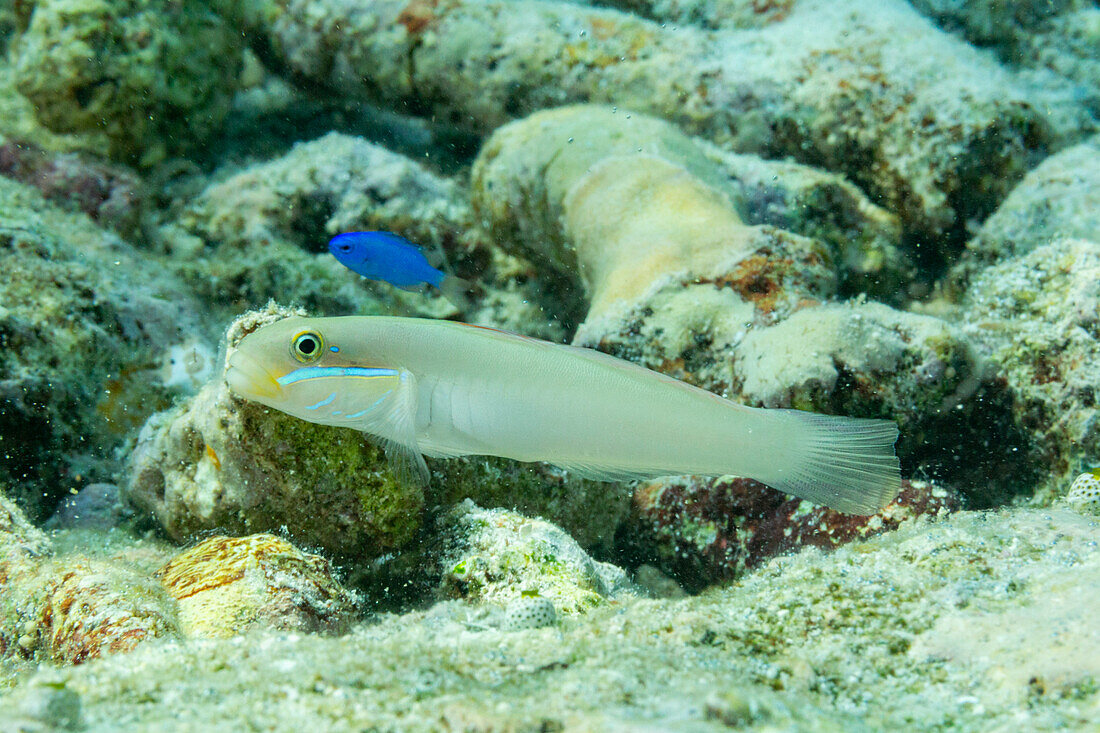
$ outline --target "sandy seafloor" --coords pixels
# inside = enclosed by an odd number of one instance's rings
[[[734,584],[677,601],[632,600],[565,620],[559,627],[512,632],[479,629],[462,603],[450,602],[422,611],[371,619],[341,637],[259,632],[223,641],[151,642],[135,651],[71,668],[48,668],[21,674],[4,698],[5,729],[19,730],[19,711],[33,713],[24,728],[46,730],[61,714],[42,714],[51,704],[65,712],[78,698],[86,730],[301,730],[725,730],[1042,730],[1094,730],[1100,715],[1095,679],[1100,670],[1100,636],[1093,621],[1100,578],[1097,522],[1064,510],[961,512],[937,522],[913,521],[898,531],[828,553],[809,550],[771,563]]]
[[[247,3],[0,1],[0,287],[0,495],[14,500],[0,522],[0,731],[713,731],[1100,731],[1100,513],[1096,494],[1067,494],[1075,475],[1100,464],[1100,124],[1100,7],[1088,0],[999,4],[884,1],[361,2],[266,0]],[[825,550],[809,547],[746,559],[758,522],[804,519],[811,509],[769,506],[732,523],[691,513],[721,492],[708,483],[681,505],[587,482],[532,468],[433,463],[439,494],[398,488],[376,450],[233,401],[221,378],[225,328],[248,309],[284,315],[270,300],[318,315],[357,313],[455,318],[608,351],[746,403],[897,419],[903,477],[933,480],[948,509],[911,509],[898,528]],[[178,615],[153,573],[202,539],[269,530],[334,563],[319,582],[347,582],[359,593],[336,633],[278,629],[278,614],[313,622],[309,594],[274,570],[264,591],[292,589],[272,624],[245,591],[211,616],[251,621],[215,634]],[[434,576],[453,539],[432,522],[464,498],[552,519],[596,559],[623,564],[622,585],[539,586],[576,558],[550,555],[485,588]],[[444,267],[475,283],[467,313],[438,295],[366,284],[330,260],[323,241],[340,230],[389,228],[442,252]],[[668,170],[685,179],[667,213],[613,194],[616,181]],[[502,606],[534,588],[559,606],[547,627],[503,630]],[[729,233],[742,249],[725,259],[702,246],[650,247],[649,233],[674,231],[692,215],[692,234]],[[90,485],[106,493],[93,521],[50,518],[62,501]],[[600,141],[571,159],[577,128]],[[136,634],[121,653],[106,650],[120,628]],[[316,484],[332,492],[332,504],[306,497]],[[834,514],[820,519],[822,536],[845,523]],[[593,106],[545,115],[539,110],[588,101]],[[660,589],[635,573],[659,565]]]

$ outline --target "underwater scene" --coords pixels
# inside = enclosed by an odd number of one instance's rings
[[[1100,731],[1100,3],[1081,0],[0,0],[0,690],[0,731],[430,731]]]

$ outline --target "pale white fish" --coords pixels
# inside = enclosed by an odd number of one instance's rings
[[[734,475],[752,478],[787,493],[848,513],[871,514],[890,502],[900,490],[899,466],[893,447],[899,431],[893,422],[747,407],[634,364],[591,350],[550,343],[488,328],[439,320],[365,316],[332,318],[290,318],[264,326],[242,339],[228,361],[227,382],[236,394],[315,423],[355,428],[382,439],[389,454],[406,475],[425,482],[429,475],[422,456],[496,455],[521,461],[545,461],[596,479],[621,480],[669,475]]]

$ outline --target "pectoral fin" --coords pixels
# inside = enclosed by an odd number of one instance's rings
[[[431,476],[416,440],[414,421],[417,407],[415,378],[410,372],[402,371],[399,377],[399,385],[391,394],[383,405],[384,413],[382,420],[386,427],[385,433],[370,431],[380,438],[392,471],[401,483],[422,487],[426,487]]]
[[[422,454],[416,447],[414,442],[411,446],[397,441],[388,439],[383,441],[383,445],[390,468],[400,483],[423,488],[427,486],[430,478],[430,474]]]

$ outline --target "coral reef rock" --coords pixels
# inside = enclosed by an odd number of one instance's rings
[[[319,556],[303,553],[288,542],[271,535],[262,534],[238,538],[212,537],[174,558],[157,572],[157,576],[179,605],[180,626],[188,637],[227,637],[257,628],[272,628],[284,630],[342,632],[355,614],[356,600],[333,576],[329,563]]]
[[[1084,459],[1100,459],[1100,419],[1096,407],[1100,400],[1100,241],[1059,238],[1036,247],[1028,254],[989,267],[973,278],[963,303],[963,315],[968,333],[986,358],[999,367],[1015,397],[1012,419],[1031,436],[1035,462],[1048,468],[1039,497],[1062,489]]]
[[[1095,409],[1100,399],[1100,334],[1097,314],[1100,309],[1100,241],[1097,237],[1100,206],[1100,136],[1051,156],[1024,178],[974,236],[962,257],[945,278],[941,301],[930,304],[945,309],[966,335],[978,357],[996,374],[1012,397],[1007,421],[1015,432],[1027,436],[1025,443],[1013,441],[1035,471],[1036,496],[1045,502],[1062,493],[1081,464],[1095,464],[1100,458],[1100,426]]]
[[[407,543],[420,525],[424,499],[421,489],[401,484],[386,466],[381,449],[365,441],[360,432],[312,424],[231,395],[220,371],[199,393],[172,410],[154,415],[141,430],[123,490],[124,498],[142,511],[150,511],[172,539],[182,541],[213,530],[238,535],[284,530],[291,538],[338,555],[373,557]],[[232,324],[226,338],[229,349],[251,330],[295,312],[273,306],[265,311],[247,313]]]
[[[202,329],[195,301],[162,267],[160,261],[130,247],[116,236],[97,227],[82,214],[66,212],[46,202],[40,192],[0,176],[0,274],[0,388],[0,479],[7,479],[12,495],[36,522],[48,517],[61,497],[88,481],[112,481],[119,466],[113,450],[152,412],[167,405],[171,392],[160,380],[150,377],[163,349]]]
[[[489,456],[466,456],[433,462],[438,481],[434,482],[430,495],[435,504],[449,507],[467,499],[486,509],[498,508],[509,509],[525,516],[538,516],[562,528],[588,551],[608,551],[612,546],[617,525],[629,515],[631,491],[628,485],[583,479],[569,472],[544,463],[527,463]]]
[[[1058,238],[1075,238],[1095,240],[1100,229],[1100,134],[1084,142],[1049,157],[1033,170],[1016,186],[968,244],[967,249],[953,274],[956,281],[985,265],[1028,254],[1037,247]]]
[[[96,223],[128,235],[137,231],[144,198],[142,184],[136,175],[124,167],[109,163],[86,154],[74,153],[51,153],[28,143],[5,139],[0,135],[0,175],[37,188],[49,202],[79,210],[86,214]]]
[[[47,659],[60,664],[76,664],[110,653],[130,651],[146,639],[177,636],[179,632],[174,603],[155,580],[117,563],[74,555],[53,557],[53,549],[45,536],[30,525],[14,504],[0,493],[0,658],[29,659]]]
[[[872,517],[847,515],[786,496],[753,480],[740,478],[696,479],[689,477],[668,477],[643,484],[635,490],[635,525],[632,554],[665,570],[690,589],[699,590],[715,582],[733,579],[777,556],[808,545],[828,549],[878,533],[894,530],[903,522],[922,515],[938,516],[958,508],[959,499],[948,491],[925,482],[906,480],[896,500]]]
[[[1040,71],[1035,81],[1041,85],[1051,73],[1079,83],[1080,94],[1095,106],[1100,92],[1100,60],[1094,50],[1100,45],[1100,10],[1092,0],[1020,0],[1010,3],[971,3],[954,0],[913,0],[912,5],[947,30],[958,33],[974,44],[992,48],[1007,66]]]
[[[1039,89],[933,25],[903,0],[804,1],[780,4],[789,12],[775,13],[762,28],[705,30],[689,23],[647,21],[630,14],[580,4],[537,1],[420,3],[390,0],[373,5],[370,14],[335,1],[319,4],[270,0],[246,8],[224,10],[244,31],[256,35],[297,77],[352,97],[422,105],[429,115],[486,130],[543,108],[584,101],[604,103],[667,117],[692,132],[737,149],[786,156],[844,172],[897,210],[913,229],[932,234],[962,230],[966,220],[985,215],[1034,159],[1094,122],[1073,85],[1049,78],[1051,90]]]
[[[983,505],[1008,491],[1001,480],[1015,471],[1017,439],[1005,439],[1006,450],[990,459],[1002,469],[994,472],[957,459],[960,432],[966,441],[981,439],[990,425],[1008,423],[1003,388],[989,376],[958,328],[931,316],[906,313],[860,299],[844,304],[830,303],[840,278],[835,261],[848,255],[832,251],[822,242],[766,226],[745,224],[738,213],[748,189],[733,184],[727,171],[703,149],[666,122],[596,106],[575,106],[538,113],[497,130],[482,150],[473,170],[473,203],[485,226],[503,246],[572,276],[589,298],[588,312],[573,343],[599,349],[748,404],[897,419],[908,438],[899,447],[904,462],[971,487]]]
[[[400,312],[435,317],[450,315],[455,311],[443,298],[426,298],[364,280],[328,255],[327,242],[334,234],[345,231],[378,229],[396,232],[423,246],[429,254],[444,249],[456,262],[464,253],[469,207],[461,188],[411,159],[350,135],[331,133],[319,139],[298,144],[282,156],[214,180],[186,207],[176,223],[159,229],[160,245],[167,250],[196,247],[204,256],[182,268],[182,277],[201,295],[216,303],[227,303],[238,310],[259,306],[271,298],[331,314]]]
[[[243,38],[203,4],[170,0],[119,0],[107,3],[90,3],[79,0],[39,0],[18,4],[22,31],[11,46],[18,90],[34,104],[37,117],[50,129],[60,132],[103,132],[110,142],[112,157],[151,165],[187,144],[198,142],[215,130],[227,113],[242,59]]]
[[[553,524],[500,509],[484,510],[467,500],[458,505],[450,513],[442,542],[446,548],[439,562],[443,573],[441,593],[473,601],[505,605],[522,598],[537,595],[565,615],[581,613],[606,604],[608,600],[633,593],[632,587],[624,571],[613,565],[594,560],[585,553],[575,540]]]

